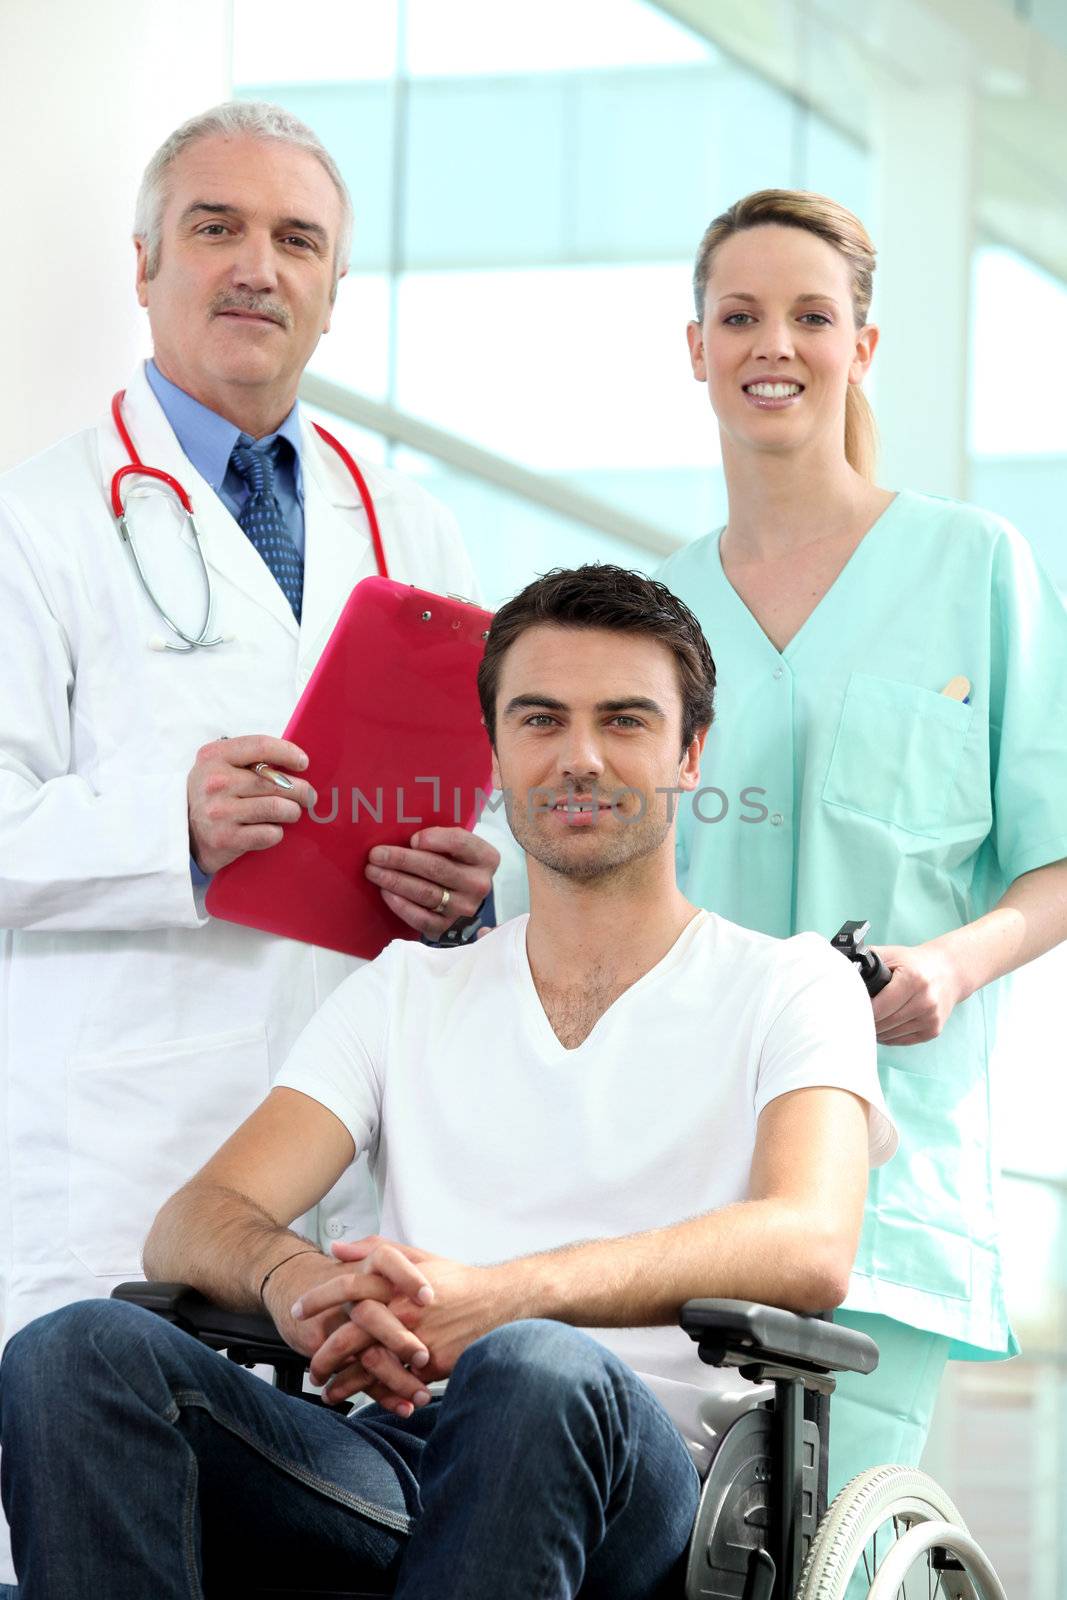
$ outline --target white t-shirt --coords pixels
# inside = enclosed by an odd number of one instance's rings
[[[870,1001],[853,966],[814,933],[779,941],[703,911],[696,914],[666,956],[611,1005],[579,1047],[567,1050],[554,1033],[535,989],[526,953],[526,915],[467,947],[448,952],[398,940],[334,991],[304,1030],[276,1082],[318,1100],[339,1118],[368,1157],[380,1196],[382,1234],[470,1264],[486,1264],[583,1241],[664,1227],[746,1197],[759,1112],[775,1097],[805,1086],[840,1086],[869,1102],[869,1159],[876,1166],[892,1156],[897,1139],[879,1088]],[[689,1337],[676,1327],[586,1330],[630,1363],[660,1396],[701,1466],[725,1418],[722,1396],[753,1392],[734,1374],[702,1364]]]

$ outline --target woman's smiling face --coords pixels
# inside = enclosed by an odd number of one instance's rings
[[[779,452],[792,451],[832,434],[844,448],[844,411],[848,385],[864,378],[877,341],[877,328],[856,328],[848,260],[831,245],[806,229],[763,223],[728,237],[715,251],[706,285],[703,323],[689,323],[688,336],[694,376],[706,385],[724,440],[742,448]]]

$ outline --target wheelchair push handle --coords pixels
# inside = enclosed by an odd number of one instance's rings
[[[864,942],[870,926],[869,921],[846,921],[830,941],[832,946],[843,954],[856,965],[871,999],[887,986],[893,974],[876,952],[868,947]]]

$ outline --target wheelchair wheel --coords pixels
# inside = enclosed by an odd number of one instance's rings
[[[966,1526],[948,1495],[926,1473],[900,1466],[881,1466],[860,1474],[841,1490],[820,1524],[803,1569],[795,1600],[849,1600],[860,1594],[876,1600],[1006,1600],[1004,1591],[988,1559],[967,1532]]]

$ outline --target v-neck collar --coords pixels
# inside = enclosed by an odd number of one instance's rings
[[[575,1058],[595,1040],[617,1008],[628,1003],[631,996],[636,994],[683,958],[688,951],[697,931],[708,923],[710,912],[700,908],[683,928],[674,942],[657,963],[618,996],[599,1017],[586,1037],[575,1047],[564,1046],[553,1029],[534,981],[527,951],[526,938],[529,914],[516,918],[513,946],[513,957],[516,979],[523,1006],[527,1013],[540,1054],[560,1058]]]
[[[893,498],[869,527],[830,586],[783,649],[779,650],[765,632],[754,614],[727,577],[722,563],[721,541],[726,525],[711,537],[710,564],[712,579],[724,592],[727,605],[736,608],[764,650],[770,653],[777,662],[790,662],[811,636],[817,633],[852,590],[870,557],[870,548],[878,544],[886,523],[895,520],[894,514],[906,491],[897,491]]]

